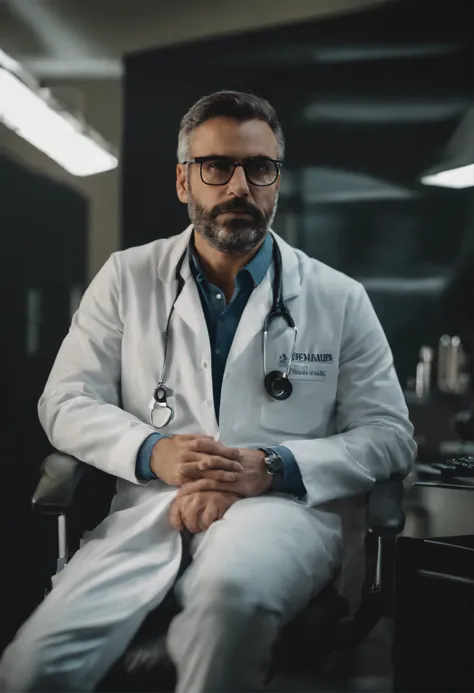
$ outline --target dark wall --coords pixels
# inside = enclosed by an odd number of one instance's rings
[[[74,293],[80,294],[84,287],[86,267],[87,203],[78,193],[28,169],[4,154],[0,154],[0,325],[0,390],[2,397],[0,424],[2,461],[0,472],[0,651],[26,616],[42,597],[45,577],[53,567],[50,561],[55,558],[54,533],[42,533],[45,523],[32,515],[30,500],[37,481],[41,460],[50,449],[37,417],[37,403],[59,347],[68,329]]]
[[[417,183],[420,172],[434,162],[473,98],[474,70],[472,39],[473,4],[468,0],[452,0],[447,8],[445,0],[404,0],[352,15],[146,52],[126,59],[124,136],[123,143],[123,246],[128,247],[175,234],[188,222],[186,210],[175,198],[175,172],[177,135],[181,116],[200,96],[222,88],[251,90],[269,99],[277,110],[287,138],[287,150],[276,230],[294,245],[365,283],[393,348],[401,382],[414,373],[419,346],[439,337],[438,298],[460,255],[467,224],[469,192],[424,188]]]

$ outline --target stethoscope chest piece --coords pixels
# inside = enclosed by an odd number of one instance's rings
[[[161,428],[167,425],[172,420],[174,412],[171,406],[168,402],[168,397],[172,396],[173,393],[171,389],[161,384],[155,389],[149,405],[150,416],[152,425],[157,428]]]
[[[167,403],[167,397],[171,394],[170,389],[163,385],[159,385],[154,392],[154,399],[157,404],[166,405]]]
[[[293,385],[286,375],[286,374],[279,371],[272,371],[266,374],[264,381],[265,388],[268,394],[276,401],[284,401],[288,399],[292,393],[293,389]]]

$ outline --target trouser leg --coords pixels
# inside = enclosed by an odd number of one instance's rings
[[[205,598],[194,601],[175,619],[170,628],[168,644],[176,663],[178,676],[177,693],[215,693],[223,691],[249,691],[262,689],[271,663],[271,649],[277,636],[280,619],[279,615],[264,606],[252,603],[248,596],[227,584],[226,594],[215,592],[213,599]]]
[[[47,693],[73,691],[81,692],[92,691],[122,653],[135,634],[146,614],[133,614],[119,624],[104,624],[99,628],[92,630],[85,628],[83,632],[68,632],[66,624],[59,628],[55,616],[46,600],[40,609],[33,614],[26,626],[6,649],[0,661],[0,690],[4,693],[43,692]]]
[[[176,693],[211,693],[255,691],[264,686],[271,663],[272,649],[281,627],[300,611],[321,588],[330,581],[339,562],[341,551],[340,523],[338,518],[326,517],[286,499],[271,496],[263,498],[239,501],[228,512],[223,520],[214,524],[205,534],[196,536],[193,563],[175,587],[184,608],[171,624],[168,635],[168,650],[177,668],[178,682]],[[295,542],[293,532],[301,537]],[[288,522],[292,527],[292,532],[288,532]]]
[[[168,542],[166,555],[160,549],[160,539],[153,516],[145,527],[143,522],[134,522],[126,516],[123,529],[119,526],[115,536],[92,540],[76,553],[69,564],[59,575],[51,592],[20,629],[0,661],[0,689],[3,693],[70,691],[90,691],[94,689],[125,650],[148,613],[160,603],[172,584],[177,573],[181,556],[181,541],[178,533]]]

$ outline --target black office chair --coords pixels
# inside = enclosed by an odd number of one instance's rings
[[[402,506],[403,487],[401,477],[375,483],[367,498],[366,577],[359,608],[356,613],[350,613],[348,602],[329,584],[283,631],[275,648],[271,677],[276,670],[288,673],[305,669],[317,670],[339,651],[356,648],[369,633],[386,612],[392,596],[392,579],[394,552],[396,537],[404,528],[405,516]],[[115,486],[115,478],[85,464],[70,456],[56,452],[46,457],[41,468],[41,478],[32,499],[33,510],[43,515],[57,516],[59,543],[58,570],[64,565],[78,547],[81,534],[96,525],[107,513]],[[166,653],[165,638],[167,628],[179,609],[172,590],[162,604],[149,614],[126,651],[100,684],[98,690],[115,691],[172,691],[175,684],[175,670]],[[185,570],[191,559],[185,555],[180,571]]]

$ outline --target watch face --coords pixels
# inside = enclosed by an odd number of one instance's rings
[[[284,468],[284,463],[282,458],[278,454],[270,457],[269,461],[268,468],[269,473],[273,475],[278,474],[283,472]]]

